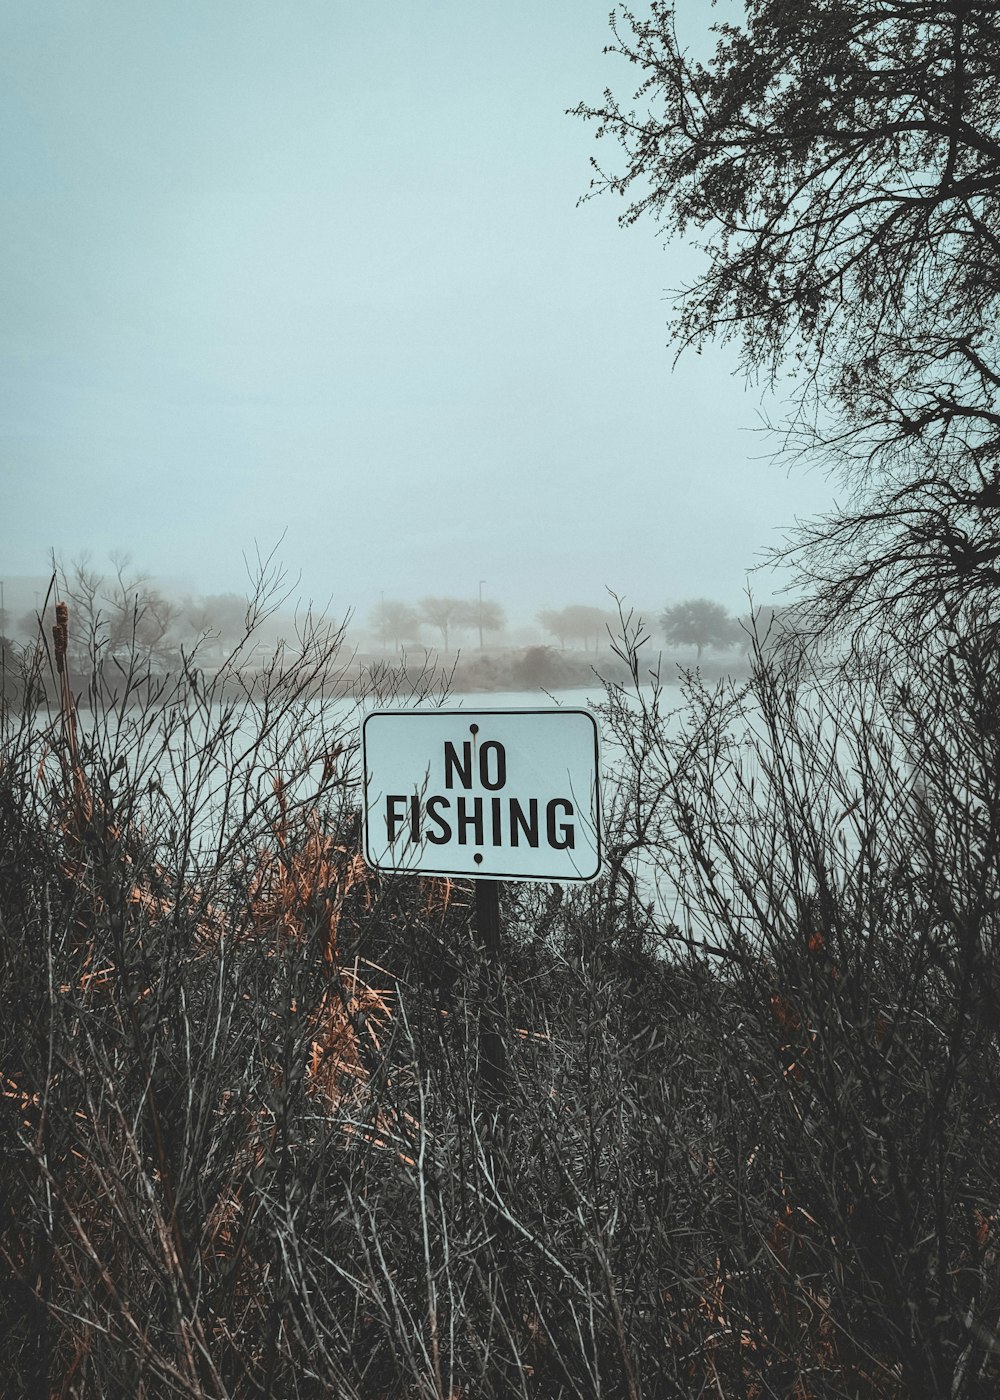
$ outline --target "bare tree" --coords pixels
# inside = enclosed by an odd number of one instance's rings
[[[423,620],[440,631],[444,650],[448,651],[449,635],[451,628],[464,626],[462,619],[468,616],[468,604],[462,600],[450,597],[425,597],[419,604]]]
[[[61,593],[72,604],[77,622],[74,635],[76,649],[96,649],[96,654],[144,653],[147,661],[164,649],[167,638],[181,614],[180,609],[153,586],[148,574],[133,567],[131,557],[122,550],[110,555],[113,572],[107,575],[94,567],[88,554],[81,555],[67,566],[57,564],[57,575]]]
[[[566,638],[570,635],[564,610],[540,610],[537,615],[537,620],[545,631],[556,637],[561,649],[565,649]]]
[[[213,643],[217,651],[221,652],[224,647],[237,644],[245,633],[247,625],[248,599],[238,594],[229,592],[220,594],[185,598],[180,605],[180,620],[194,637],[206,639]]]
[[[614,622],[613,615],[607,610],[587,605],[571,605],[564,609],[565,624],[569,629],[569,635],[582,643],[585,650],[590,650],[590,641],[594,641],[594,651],[599,651],[603,640],[607,638],[609,626]]]
[[[614,621],[613,615],[606,610],[586,605],[568,605],[560,611],[544,610],[537,614],[538,620],[544,629],[556,637],[564,650],[566,641],[575,641],[581,644],[585,651],[590,649],[590,642],[594,641],[594,649],[599,651],[601,643]]]
[[[370,625],[384,645],[391,641],[397,650],[401,650],[405,642],[418,640],[420,634],[421,620],[419,614],[407,603],[397,600],[384,599],[378,604],[370,616]]]
[[[114,569],[114,577],[106,582],[101,596],[108,609],[110,651],[144,649],[148,660],[161,648],[180,611],[153,586],[148,574],[133,567],[130,554],[117,550],[109,556]]]
[[[495,599],[477,599],[463,601],[456,620],[457,624],[471,631],[478,631],[480,650],[483,646],[483,634],[500,632],[506,627],[506,616],[503,608]]]
[[[84,552],[65,566],[60,565],[58,569],[58,580],[62,594],[72,602],[77,623],[76,631],[80,639],[89,645],[92,638],[96,643],[107,606],[104,596],[106,580],[103,574],[93,566],[89,552]],[[106,640],[106,622],[103,634]]]
[[[788,551],[813,601],[814,625],[885,620],[887,633],[930,627],[939,610],[976,593],[995,604],[1000,591],[1000,337],[1000,107],[1000,14],[992,0],[913,4],[908,0],[752,0],[738,16],[714,27],[715,52],[707,62],[696,61],[677,36],[672,5],[655,0],[648,15],[614,16],[615,50],[639,70],[642,83],[633,100],[621,103],[609,91],[601,105],[576,109],[619,143],[624,161],[616,172],[596,165],[592,189],[631,197],[623,223],[650,216],[671,235],[696,230],[706,254],[705,270],[678,296],[674,333],[682,348],[717,338],[739,342],[746,371],[792,384],[794,408],[781,429],[783,447],[837,472],[847,492],[831,513],[792,535]]]

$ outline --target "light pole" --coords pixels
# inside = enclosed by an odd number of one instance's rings
[[[485,580],[479,580],[479,587],[478,616],[479,644],[479,649],[483,650],[483,603],[482,590]]]

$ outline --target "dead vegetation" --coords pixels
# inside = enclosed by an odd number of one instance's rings
[[[989,1397],[1000,1385],[996,1217],[1000,1163],[999,984],[995,970],[1000,809],[994,649],[971,626],[915,659],[906,678],[870,669],[812,691],[807,671],[771,656],[744,690],[686,691],[684,723],[666,723],[662,692],[611,687],[603,722],[621,776],[611,805],[609,877],[581,891],[507,887],[504,1004],[484,1006],[468,886],[374,876],[358,856],[356,771],[349,712],[323,701],[340,635],[310,622],[296,658],[276,658],[266,688],[248,687],[241,708],[205,689],[193,655],[184,684],[141,705],[102,704],[100,672],[80,696],[66,667],[66,613],[50,646],[59,705],[5,711],[0,776],[0,929],[3,987],[0,1212],[6,1394],[45,1397],[470,1397],[478,1396]],[[479,1072],[480,1021],[500,1014],[510,1074],[499,1097]],[[641,637],[626,625],[620,659],[641,680]],[[26,694],[42,695],[29,672],[46,664],[44,649],[24,658]]]

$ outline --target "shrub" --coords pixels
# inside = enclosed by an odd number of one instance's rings
[[[514,884],[503,890],[503,965],[492,964],[475,939],[468,885],[374,875],[357,854],[356,759],[349,713],[323,701],[339,633],[310,624],[298,653],[240,694],[238,657],[213,692],[191,661],[184,682],[140,701],[77,703],[54,638],[50,712],[39,702],[4,714],[0,774],[0,938],[4,992],[1,1198],[8,1393],[82,1396],[691,1396],[984,1396],[996,1394],[998,1099],[996,669],[989,634],[971,618],[897,673],[872,667],[831,681],[791,658],[759,655],[749,684],[711,689],[690,677],[674,713],[660,691],[610,685],[603,710],[608,753],[615,763],[605,879],[577,890]],[[505,1047],[500,1082],[479,1070],[493,1034]],[[626,627],[619,662],[640,677],[640,638]]]

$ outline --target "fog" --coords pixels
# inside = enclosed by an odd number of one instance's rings
[[[696,254],[616,222],[621,207],[606,197],[582,204],[593,154],[615,160],[565,108],[637,86],[624,61],[601,51],[610,37],[604,0],[482,6],[443,0],[385,3],[116,0],[7,4],[0,15],[2,235],[0,578],[21,595],[36,590],[53,551],[64,563],[86,552],[101,566],[123,549],[175,598],[244,590],[257,550],[284,561],[296,596],[366,624],[383,599],[477,598],[481,583],[523,645],[537,635],[538,610],[609,606],[608,587],[646,609],[702,595],[742,612],[748,572],[795,518],[825,509],[833,491],[819,476],[787,477],[756,430],[768,402],[741,381],[725,349],[673,363],[667,291],[692,277]],[[777,597],[785,576],[759,572],[750,581],[759,600]]]

